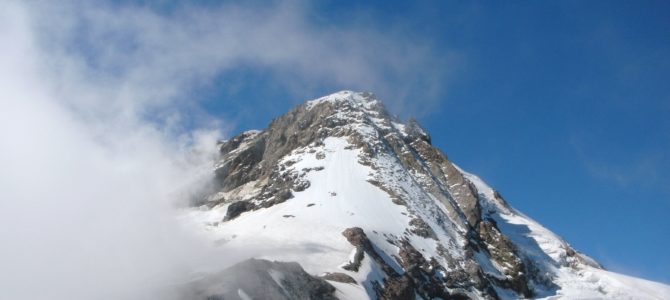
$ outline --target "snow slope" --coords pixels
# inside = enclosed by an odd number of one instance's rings
[[[408,211],[401,206],[393,204],[388,194],[368,182],[371,169],[358,163],[359,149],[345,149],[348,143],[342,138],[327,138],[320,149],[326,156],[322,159],[316,159],[315,153],[290,155],[286,160],[297,160],[293,168],[300,170],[307,168],[324,167],[321,171],[308,172],[307,177],[312,184],[307,190],[295,193],[295,197],[284,203],[249,214],[244,214],[222,226],[206,226],[208,232],[213,240],[226,241],[221,243],[222,247],[229,247],[258,250],[249,253],[249,257],[253,257],[284,261],[299,261],[305,270],[313,274],[320,274],[328,272],[344,272],[361,282],[366,282],[369,276],[383,277],[367,259],[358,273],[344,270],[339,267],[349,261],[354,248],[342,237],[341,232],[350,227],[357,226],[365,228],[370,232],[369,238],[378,245],[386,245],[383,241],[387,235],[401,236],[409,222]],[[220,206],[210,210],[198,210],[191,212],[192,218],[204,224],[220,221],[225,215],[227,206]],[[359,286],[337,284],[338,291],[348,299],[368,299],[365,289]],[[423,239],[418,243],[426,249],[435,248],[434,242]],[[392,253],[396,249],[385,249]],[[371,289],[371,285],[364,288]]]
[[[485,208],[497,222],[504,234],[511,238],[523,253],[538,262],[542,262],[545,266],[555,277],[554,281],[560,288],[554,294],[543,299],[670,299],[670,286],[659,283],[615,273],[603,270],[596,261],[578,252],[578,258],[570,257],[567,250],[572,248],[568,243],[535,221],[509,206],[495,196],[495,191],[478,177],[461,170],[464,175],[474,184],[479,192]]]

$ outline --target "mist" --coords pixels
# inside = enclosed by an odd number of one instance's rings
[[[188,203],[211,180],[216,141],[227,136],[233,125],[202,110],[191,94],[217,76],[242,65],[268,70],[288,90],[308,89],[328,80],[339,86],[372,89],[384,95],[407,95],[417,87],[410,84],[388,84],[385,79],[416,76],[420,67],[438,62],[422,43],[401,43],[403,36],[351,27],[311,29],[303,3],[272,4],[269,8],[226,5],[214,8],[182,7],[176,14],[163,14],[149,7],[106,3],[95,5],[73,1],[60,3],[4,1],[0,6],[0,241],[0,299],[124,299],[169,298],[170,291],[204,266],[231,263],[237,251],[217,249],[185,228],[176,218]],[[433,78],[420,86],[433,97],[441,92],[437,84],[442,72],[422,75]]]
[[[1,152],[0,207],[2,219],[0,259],[3,270],[0,276],[0,293],[4,299],[136,299],[158,294],[192,270],[196,258],[208,248],[202,241],[187,233],[175,222],[176,207],[209,176],[210,157],[219,134],[216,129],[202,129],[178,134],[143,121],[134,115],[126,115],[118,122],[108,115],[95,113],[83,116],[72,103],[84,101],[85,93],[96,88],[74,78],[65,91],[59,89],[51,77],[54,70],[44,69],[42,49],[37,48],[30,32],[26,13],[21,7],[4,4],[2,9],[2,35],[1,63],[2,107],[0,111]],[[102,90],[95,100],[101,105],[114,103],[115,98]]]

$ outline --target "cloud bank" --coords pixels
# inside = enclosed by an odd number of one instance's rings
[[[342,20],[342,26],[317,25],[309,17],[309,7],[300,2],[260,5],[183,6],[167,11],[148,6],[102,3],[67,2],[61,3],[4,1],[0,6],[0,203],[0,266],[0,299],[141,299],[163,297],[170,287],[182,281],[206,259],[215,260],[210,248],[175,222],[176,208],[208,181],[215,142],[231,126],[201,110],[193,92],[210,84],[215,77],[243,66],[263,70],[287,90],[296,92],[328,86],[370,90],[399,101],[391,104],[397,107],[417,98],[428,104],[441,94],[445,60],[431,52],[427,45],[396,32],[363,27],[355,20]]]

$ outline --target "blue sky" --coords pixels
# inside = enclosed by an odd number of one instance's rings
[[[451,159],[464,168],[481,176],[500,191],[513,205],[565,238],[578,249],[592,256],[610,269],[670,283],[670,258],[668,254],[670,225],[670,115],[670,5],[664,1],[464,2],[427,1],[413,2],[401,1],[376,5],[354,1],[334,1],[309,8],[316,26],[346,26],[346,18],[365,19],[365,27],[377,30],[389,26],[430,46],[434,52],[454,56],[455,64],[447,64],[449,74],[441,77],[439,94],[430,101],[428,111],[416,108],[408,114],[391,104],[392,112],[406,116],[414,114],[433,136],[434,143],[448,154]],[[349,87],[327,83],[302,95],[296,95],[273,83],[262,69],[242,69],[220,78],[240,83],[242,87],[234,93],[214,94],[207,105],[236,120],[238,129],[264,127],[269,119],[296,104],[296,97],[301,100]],[[403,107],[426,104],[409,95]],[[243,106],[250,102],[268,106],[260,109],[254,105],[250,114]],[[384,100],[394,95],[380,95]]]
[[[6,95],[48,95],[48,102],[7,102],[27,111],[50,112],[41,120],[54,121],[47,134],[40,128],[26,128],[25,134],[64,147],[63,153],[95,153],[138,169],[137,180],[118,183],[113,199],[141,199],[127,185],[167,174],[182,174],[181,168],[160,171],[184,153],[177,150],[197,143],[207,130],[222,131],[224,137],[249,128],[263,128],[274,118],[303,101],[344,89],[372,91],[385,101],[390,111],[404,118],[415,116],[433,136],[433,141],[459,166],[482,177],[512,204],[612,270],[670,283],[670,217],[670,83],[670,4],[666,1],[494,1],[482,2],[448,1],[387,1],[253,2],[101,1],[94,4],[76,0],[57,3],[8,1],[0,10],[9,13],[0,20],[3,64],[2,78],[22,81],[6,88]],[[101,179],[90,184],[107,187],[106,172],[90,177],[84,159],[79,166],[81,180]],[[7,115],[18,124],[36,117],[32,113]],[[58,166],[44,177],[63,178]],[[122,245],[127,234],[118,231],[117,239]],[[29,144],[20,154],[35,150]],[[172,186],[160,180],[154,186]],[[58,142],[70,138],[81,143]],[[155,168],[156,175],[142,173]],[[128,210],[120,206],[108,211]]]

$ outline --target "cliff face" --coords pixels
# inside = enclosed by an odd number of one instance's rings
[[[509,206],[500,195],[475,176],[464,172],[451,162],[445,154],[431,145],[431,136],[414,121],[403,123],[389,114],[380,101],[371,94],[344,91],[305,103],[272,121],[266,130],[245,132],[219,144],[220,158],[215,167],[218,191],[205,199],[202,208],[192,214],[221,247],[248,249],[249,256],[296,262],[309,273],[325,278],[335,289],[324,289],[321,300],[326,294],[345,299],[486,299],[544,297],[559,295],[570,295],[570,291],[595,289],[593,296],[610,296],[618,290],[590,285],[583,278],[585,272],[603,272],[597,263],[574,250],[563,240]],[[577,289],[571,282],[586,282]]]

